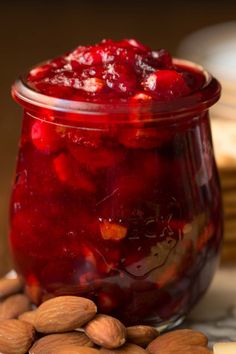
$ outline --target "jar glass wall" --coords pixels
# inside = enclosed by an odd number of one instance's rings
[[[212,145],[208,109],[219,96],[219,84],[209,76],[206,86],[190,101],[180,97],[177,107],[168,102],[161,106],[125,107],[117,106],[112,108],[96,105],[89,105],[54,99],[34,92],[18,81],[13,88],[13,96],[24,108],[23,124],[15,182],[12,193],[10,242],[17,269],[26,280],[27,291],[34,303],[39,303],[52,296],[70,294],[89,297],[97,303],[100,312],[114,315],[128,325],[135,324],[171,325],[183,317],[207,289],[212,278],[218,262],[222,235],[222,217],[220,188]]]

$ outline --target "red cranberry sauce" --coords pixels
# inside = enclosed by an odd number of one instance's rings
[[[179,66],[174,65],[171,55],[165,50],[154,51],[135,40],[133,39],[116,42],[109,40],[105,40],[96,45],[84,47],[80,46],[73,51],[65,55],[48,62],[31,70],[27,77],[27,82],[30,87],[39,92],[51,96],[81,101],[98,102],[103,103],[121,101],[128,101],[133,99],[165,101],[174,99],[178,97],[185,96],[199,89],[204,83],[204,77],[199,72],[192,73]]]
[[[11,202],[11,244],[17,270],[26,278],[28,292],[34,302],[38,303],[54,295],[71,294],[86,296],[98,303],[99,311],[116,316],[127,324],[148,323],[156,324],[175,320],[184,315],[206,290],[213,275],[218,258],[221,239],[221,222],[220,193],[210,135],[208,112],[199,112],[193,117],[180,121],[152,121],[127,124],[106,124],[98,129],[71,127],[50,123],[44,113],[38,113],[38,120],[26,111],[24,117],[17,171]],[[187,94],[199,85],[201,76],[192,72],[185,72],[174,66],[167,51],[154,52],[133,40],[126,40],[118,43],[107,41],[93,47],[80,47],[70,54],[31,71],[28,78],[30,85],[40,92],[67,98],[104,101],[111,99],[156,99],[169,100],[174,97]]]

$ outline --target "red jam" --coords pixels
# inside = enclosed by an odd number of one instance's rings
[[[135,40],[132,39],[116,42],[109,40],[105,40],[95,46],[83,47],[78,47],[72,52],[48,62],[35,68],[28,74],[27,81],[28,85],[35,90],[41,93],[51,96],[82,101],[105,103],[109,101],[116,102],[123,102],[131,100],[150,100],[161,101],[172,100],[178,97],[185,96],[201,87],[204,83],[204,76],[199,73],[188,72],[183,68],[174,64],[171,55],[165,50],[154,51]]]
[[[12,195],[11,210],[11,245],[16,267],[26,280],[28,292],[34,302],[39,303],[52,296],[66,294],[74,294],[88,297],[98,303],[99,311],[116,316],[127,324],[155,324],[172,323],[183,317],[206,290],[213,276],[218,259],[222,235],[221,204],[219,182],[212,147],[208,110],[210,98],[213,94],[210,90],[205,101],[202,93],[206,80],[204,73],[195,67],[175,62],[166,50],[153,51],[135,40],[125,40],[118,42],[107,40],[95,46],[79,47],[72,52],[32,69],[23,84],[34,93],[41,93],[40,99],[58,98],[51,107],[21,98],[15,85],[12,93],[25,109],[16,177]],[[101,111],[71,113],[69,103],[67,112],[60,112],[59,106],[64,100],[111,105],[105,114],[106,119],[101,122]],[[186,113],[169,113],[159,119],[152,104],[164,103],[170,112],[177,99],[186,104],[185,99],[194,94],[198,99],[198,106]],[[127,112],[119,114],[117,109],[121,105],[125,105]],[[94,125],[87,124],[92,115]],[[143,106],[147,112],[142,113]]]

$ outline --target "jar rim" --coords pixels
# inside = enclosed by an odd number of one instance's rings
[[[151,112],[154,116],[154,120],[158,119],[171,117],[175,116],[175,118],[185,116],[188,114],[206,110],[214,104],[220,98],[221,90],[221,86],[217,79],[215,78],[201,66],[193,62],[186,60],[174,58],[174,63],[181,66],[182,65],[188,68],[197,70],[205,76],[205,84],[199,89],[187,96],[179,97],[171,101],[153,101],[148,104],[139,104],[135,105],[128,102],[108,103],[98,103],[83,101],[78,101],[53,97],[38,92],[29,87],[24,80],[24,76],[20,76],[15,82],[12,87],[12,95],[15,101],[24,107],[33,111],[40,109],[52,111],[54,114],[58,113],[59,115],[67,113],[75,116],[85,115],[89,117],[109,115],[116,117],[114,120],[120,122],[119,115],[126,115],[134,112],[140,115],[144,114],[142,121],[145,122],[145,113],[147,114]],[[65,123],[68,123],[68,118],[64,117]]]

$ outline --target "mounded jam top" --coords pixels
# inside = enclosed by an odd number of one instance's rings
[[[45,95],[69,100],[99,103],[126,102],[165,101],[172,101],[177,98],[187,96],[199,90],[204,86],[206,78],[200,70],[173,62],[172,58],[168,51],[162,49],[155,51],[146,46],[134,39],[125,39],[120,41],[104,40],[102,42],[92,46],[80,46],[71,52],[49,61],[40,66],[36,67],[29,72],[26,79],[27,86],[35,91]]]

